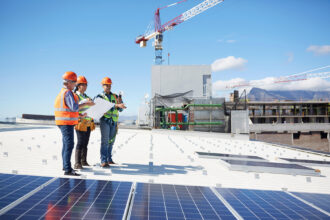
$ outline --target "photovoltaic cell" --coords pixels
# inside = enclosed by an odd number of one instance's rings
[[[285,163],[264,162],[260,161],[261,162],[251,161],[231,160],[230,160],[222,160],[232,165],[237,165],[254,166],[268,167],[277,168],[295,169],[308,170],[315,170],[311,168],[310,168],[295,164]]]
[[[214,153],[204,152],[195,152],[200,156],[205,156],[214,157],[218,157],[232,159],[247,159],[260,160],[264,160],[266,159],[256,156],[243,155],[231,154]]]
[[[227,167],[231,170],[249,172],[260,172],[275,173],[293,175],[299,175],[316,176],[320,176],[320,172],[314,169],[307,167],[295,164],[285,163],[279,163],[260,161],[235,160],[229,159],[220,159],[220,163]]]
[[[130,220],[143,219],[171,220],[186,219],[236,219],[233,215],[208,187],[190,186],[184,186],[160,184],[154,184],[138,183],[137,185],[130,215]]]
[[[310,203],[330,213],[330,194],[325,194],[309,193],[293,192],[291,193]]]
[[[284,192],[280,191],[251,190],[243,189],[235,189],[215,188],[225,200],[226,199],[231,206],[245,219],[313,219],[329,219],[329,217],[323,213],[304,203]]]
[[[45,177],[31,176],[21,175],[5,174],[1,174],[0,177],[0,209],[1,209],[7,206],[13,202],[27,194],[37,188],[51,179],[50,177]]]
[[[279,159],[285,160],[290,162],[299,163],[309,164],[322,165],[330,166],[330,161],[326,161],[312,160],[299,159],[285,158],[281,158]]]
[[[75,219],[122,219],[123,217],[132,184],[128,182],[123,182],[105,181],[93,180],[73,179],[59,178],[13,208],[0,217],[2,219]]]

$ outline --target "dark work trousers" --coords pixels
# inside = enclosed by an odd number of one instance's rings
[[[72,171],[71,162],[71,157],[72,151],[74,147],[74,125],[58,125],[59,129],[60,128],[62,135],[62,139],[63,145],[62,150],[63,170],[64,168],[65,172],[70,172]]]
[[[84,131],[80,131],[76,130],[77,138],[78,139],[77,143],[76,150],[81,150],[83,153],[84,149],[87,153],[87,147],[89,142],[91,130],[90,131],[90,127],[87,127],[87,131],[86,132]]]

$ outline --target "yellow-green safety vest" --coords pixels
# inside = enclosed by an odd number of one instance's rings
[[[113,118],[111,119],[115,122],[117,122],[119,117],[119,113],[117,108],[113,108],[113,110],[111,110],[107,111],[104,115],[104,117],[109,118]],[[117,104],[117,100],[115,96],[115,94],[111,94],[111,101],[109,100],[107,95],[105,94],[103,94],[104,99],[112,103],[113,103],[113,100],[115,104]]]
[[[77,94],[79,98],[79,102],[85,99],[89,98],[86,94],[82,94],[81,93]],[[86,106],[82,108],[79,110],[79,114],[83,114],[90,106],[87,106],[86,104]],[[84,117],[84,119],[88,120],[92,120],[92,118],[88,117]]]

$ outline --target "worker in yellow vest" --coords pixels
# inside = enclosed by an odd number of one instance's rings
[[[78,122],[79,112],[79,108],[82,108],[88,105],[93,105],[93,101],[90,101],[80,105],[78,103],[79,99],[77,95],[72,92],[75,87],[77,79],[77,75],[72,71],[68,71],[62,76],[63,80],[63,87],[60,92],[57,96],[55,100],[55,122],[61,131],[62,135],[62,140],[63,144],[62,151],[62,155],[64,175],[79,176],[79,174],[72,169],[70,160],[71,158],[72,151],[74,147],[74,127]]]
[[[75,162],[74,169],[83,169],[83,166],[90,166],[87,161],[87,148],[90,136],[91,131],[95,130],[95,125],[93,119],[87,116],[83,117],[79,117],[78,123],[75,127],[77,138],[78,139],[75,151]],[[87,102],[87,101],[91,101],[91,98],[87,96],[85,92],[87,88],[87,83],[88,85],[87,79],[83,76],[79,76],[77,80],[77,84],[75,89],[74,91],[77,96],[78,96],[79,100],[79,104],[83,104]],[[90,106],[91,105],[87,105],[79,110],[79,114],[82,115]]]
[[[115,104],[112,108],[107,111],[100,120],[101,140],[101,147],[100,151],[101,167],[105,168],[110,166],[110,164],[115,164],[112,158],[112,152],[113,142],[110,141],[115,137],[119,113],[119,112],[126,108],[126,107],[123,103],[119,103],[117,95],[111,92],[112,80],[108,77],[103,78],[101,83],[103,88],[103,93],[98,95],[97,97],[105,99],[105,100]]]

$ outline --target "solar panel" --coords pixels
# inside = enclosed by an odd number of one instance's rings
[[[130,195],[132,183],[126,182],[74,179],[59,178],[5,213],[1,218],[6,219],[14,219],[18,218],[35,219],[42,218],[61,219],[103,219],[122,219],[124,215],[129,195]]]
[[[330,161],[325,161],[313,160],[297,159],[285,158],[281,158],[279,159],[285,160],[290,162],[299,163],[311,165],[313,164],[323,166],[330,166]]]
[[[320,208],[329,213],[330,213],[330,194],[326,194],[310,193],[295,192],[291,192],[291,193],[312,204]]]
[[[287,163],[276,163],[272,162],[256,161],[231,160],[229,160],[221,159],[223,160],[219,160],[230,169],[233,170],[249,172],[261,172],[278,173],[282,174],[301,175],[305,175],[318,176],[321,174],[315,170],[311,168],[295,164]]]
[[[327,219],[330,217],[323,213],[304,203],[297,199],[282,191],[249,190],[245,189],[233,189],[215,188],[225,200],[226,199],[231,206],[245,219],[313,219]]]
[[[142,219],[156,219],[158,220],[165,219],[236,219],[233,215],[208,187],[190,186],[185,186],[161,184],[157,184],[137,183],[136,189],[129,216],[131,220]]]
[[[18,199],[32,191],[37,188],[51,179],[50,177],[45,177],[31,176],[21,175],[5,174],[1,174],[0,177],[0,209],[1,209],[7,206]]]
[[[239,160],[254,161],[263,161],[266,159],[256,156],[245,155],[227,154],[218,153],[202,152],[195,152],[197,153],[199,157],[208,158],[214,158],[231,159]]]

